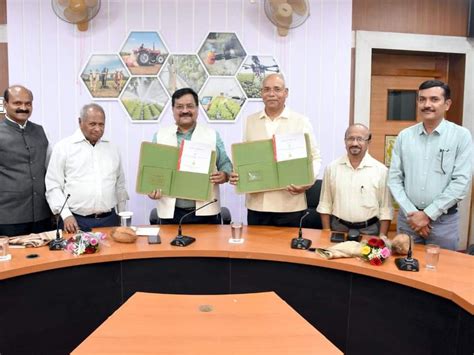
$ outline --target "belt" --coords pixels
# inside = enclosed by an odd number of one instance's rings
[[[197,208],[195,207],[190,207],[184,208],[175,206],[177,207],[174,208],[181,210],[189,212],[194,210]]]
[[[112,216],[112,211],[108,211],[110,212],[97,213],[84,216],[82,216],[80,217],[86,218],[90,218],[99,219],[109,217],[111,214]]]
[[[368,220],[363,222],[359,222],[353,223],[343,220],[335,216],[334,216],[340,223],[351,229],[361,229],[366,228],[378,222],[379,221],[378,217],[374,217]]]
[[[447,215],[451,215],[456,213],[457,211],[458,205],[456,204],[454,205],[447,210],[445,214]],[[416,208],[420,211],[422,211],[425,209]]]

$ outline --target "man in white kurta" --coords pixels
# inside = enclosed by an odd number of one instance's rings
[[[93,104],[83,106],[79,119],[79,128],[73,135],[58,142],[54,148],[46,176],[46,198],[51,209],[55,215],[59,212],[68,195],[70,196],[61,214],[65,230],[71,234],[79,230],[89,230],[95,227],[102,227],[118,225],[120,221],[116,213],[123,210],[128,196],[125,185],[125,178],[118,149],[108,140],[103,137],[105,126],[105,114],[101,106]]]
[[[393,215],[390,193],[387,184],[388,169],[381,163],[371,157],[367,150],[371,140],[371,134],[366,126],[359,124],[349,126],[344,137],[347,154],[334,161],[326,167],[322,187],[320,201],[316,210],[321,214],[323,229],[346,232],[350,229],[355,229],[364,234],[375,235],[386,235]]]

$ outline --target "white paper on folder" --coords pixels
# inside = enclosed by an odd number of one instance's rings
[[[303,158],[307,158],[306,143],[304,133],[296,133],[294,134],[278,134],[274,135],[275,153],[275,157],[277,162],[290,160]]]
[[[209,167],[211,159],[212,147],[208,144],[189,141],[185,140],[183,146],[180,159],[179,170],[180,171],[208,174],[209,172]]]

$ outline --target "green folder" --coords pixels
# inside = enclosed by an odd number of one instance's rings
[[[140,152],[140,157],[138,169],[136,189],[137,193],[146,194],[160,188],[164,196],[174,197],[201,201],[205,201],[211,199],[212,185],[210,181],[210,176],[216,163],[216,155],[215,151],[212,152],[210,165],[207,174],[179,171],[177,170],[179,155],[179,148],[167,145],[158,144],[147,142],[142,142]]]
[[[309,138],[308,134],[305,134],[307,157],[303,158],[277,162],[274,157],[273,140],[269,139],[242,143],[237,143],[232,145],[232,153],[234,170],[239,174],[239,181],[236,187],[237,193],[247,193],[280,190],[291,184],[298,185],[310,185],[314,183],[314,177]]]

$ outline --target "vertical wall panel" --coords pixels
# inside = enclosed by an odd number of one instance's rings
[[[236,33],[249,54],[272,55],[276,57],[286,77],[290,91],[288,106],[310,117],[323,155],[323,167],[343,152],[342,136],[348,121],[349,107],[352,0],[310,0],[311,16],[303,26],[292,30],[287,37],[279,37],[274,26],[265,16],[262,0],[140,0],[102,0],[102,10],[91,23],[88,32],[79,32],[75,27],[56,18],[49,1],[31,0],[7,0],[8,10],[9,71],[10,82],[23,84],[31,88],[35,95],[35,108],[32,120],[43,124],[53,144],[74,132],[80,107],[91,100],[89,93],[79,81],[79,74],[91,53],[118,53],[130,30],[158,30],[171,52],[196,52],[209,31],[227,31]],[[162,123],[132,124],[117,101],[100,101],[107,113],[106,136],[119,146],[122,155],[130,197],[129,208],[135,212],[134,223],[147,224],[149,210],[154,206],[154,202],[134,192],[139,149],[141,141],[151,141],[153,134],[162,126],[174,123],[169,105],[165,110]],[[232,124],[209,124],[221,134],[230,157],[232,143],[241,141],[245,117],[263,107],[262,102],[248,102],[244,107],[238,121]],[[245,219],[244,195],[235,195],[234,188],[227,184],[221,187],[223,205],[229,206],[235,219]],[[203,113],[199,119],[204,122]]]

